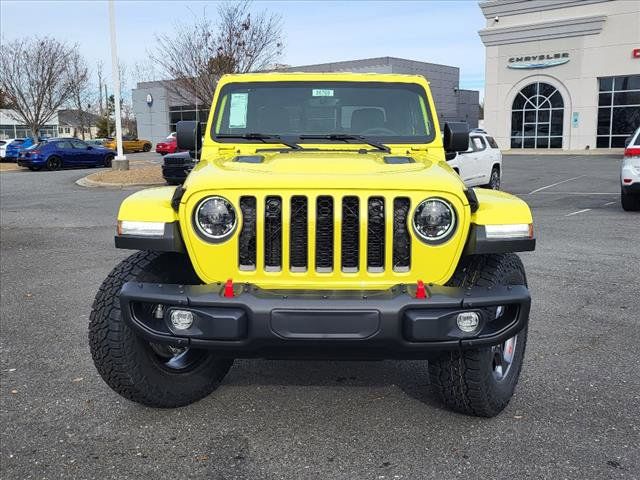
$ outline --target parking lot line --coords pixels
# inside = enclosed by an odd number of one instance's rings
[[[558,182],[539,188],[530,192],[529,191],[529,195],[534,194],[536,193],[561,184],[566,183],[583,177],[586,175],[581,175],[576,177],[575,177]]]
[[[564,216],[566,216],[566,217],[575,215],[586,212],[591,210],[593,209],[588,208],[587,209],[583,209],[575,212],[570,213]]]

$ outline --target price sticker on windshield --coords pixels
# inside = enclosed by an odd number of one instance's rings
[[[312,92],[312,96],[315,97],[333,97],[334,95],[334,90],[330,89],[313,89]]]
[[[247,120],[248,93],[232,93],[231,96],[229,118],[229,128],[236,129],[242,129],[246,128]]]

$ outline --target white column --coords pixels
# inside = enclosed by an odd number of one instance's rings
[[[116,134],[117,154],[112,163],[112,168],[116,170],[129,170],[129,163],[126,157],[123,153],[121,117],[120,98],[120,87],[119,68],[117,56],[117,48],[115,22],[114,0],[109,0],[110,37],[111,41],[112,72],[114,89]]]

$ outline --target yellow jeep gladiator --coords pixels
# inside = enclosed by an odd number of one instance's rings
[[[508,404],[518,380],[526,345],[530,300],[523,264],[513,252],[535,249],[531,211],[521,199],[499,191],[466,188],[445,158],[468,148],[468,125],[448,122],[441,131],[428,83],[422,76],[379,74],[258,73],[224,76],[218,83],[205,133],[197,122],[182,121],[177,126],[178,145],[200,159],[181,186],[153,188],[137,192],[122,201],[117,220],[116,248],[139,250],[112,270],[95,296],[89,328],[90,347],[97,370],[112,389],[128,399],[153,407],[178,407],[197,401],[215,390],[236,358],[325,359],[426,359],[434,394],[449,408],[472,415],[494,416]]]

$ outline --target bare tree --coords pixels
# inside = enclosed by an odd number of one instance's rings
[[[164,84],[173,95],[189,103],[196,102],[205,105],[211,105],[217,81],[222,75],[229,73],[243,73],[263,69],[273,63],[281,55],[282,39],[281,16],[264,11],[251,14],[251,2],[244,1],[237,3],[224,3],[218,9],[218,18],[215,24],[205,14],[196,19],[192,25],[177,25],[173,35],[167,34],[157,36],[157,50],[149,55],[155,63],[160,66],[167,79]]]
[[[148,82],[160,80],[159,73],[153,61],[149,59],[145,59],[145,60],[134,62],[133,73],[134,83],[141,82]]]
[[[82,139],[85,140],[85,130],[87,127],[89,116],[87,110],[90,103],[89,82],[89,72],[84,58],[76,51],[71,54],[69,58],[68,67],[69,71],[68,76],[71,88],[71,94],[70,103],[76,111],[74,116],[77,117],[81,132]]]
[[[102,60],[97,62],[96,72],[98,83],[98,112],[100,116],[103,116],[103,99],[102,95],[103,89],[102,91],[103,79],[103,64]]]
[[[38,139],[40,129],[54,116],[59,108],[69,100],[72,90],[69,74],[68,64],[77,47],[68,45],[50,37],[30,37],[14,40],[3,45],[3,51],[11,52],[11,55],[0,55],[0,88],[4,92],[15,113],[16,120],[21,121],[30,128],[34,139]]]

